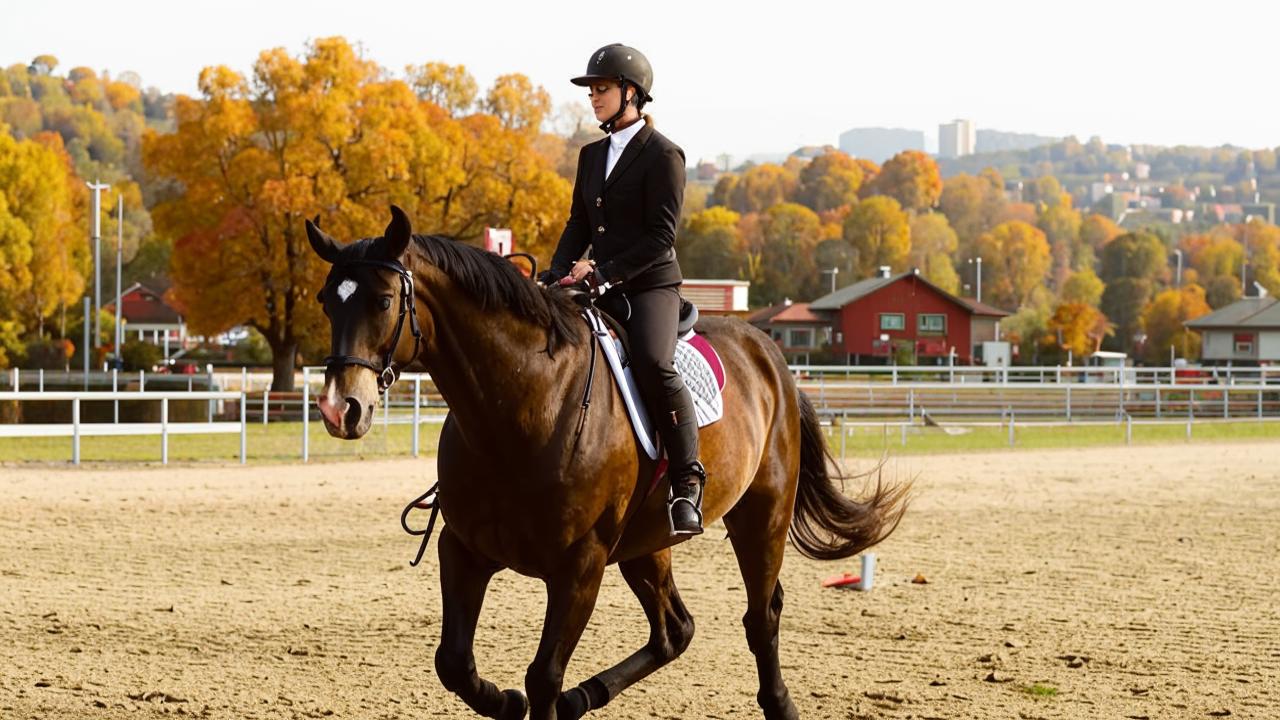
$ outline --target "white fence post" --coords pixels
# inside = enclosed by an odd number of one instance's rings
[[[44,370],[42,367],[38,372],[38,390],[43,393],[44,390]]]
[[[1009,412],[1009,424],[1008,428],[1009,432],[1009,446],[1012,447],[1015,445],[1015,428],[1016,418],[1014,412]]]
[[[262,425],[268,425],[269,405],[269,399],[270,389],[269,387],[263,391],[263,406]]]
[[[112,368],[112,393],[118,392],[118,368]],[[119,402],[118,398],[113,400],[113,421],[115,424],[119,424]]]
[[[80,413],[81,406],[79,397],[73,400],[72,407],[73,443],[72,444],[72,461],[74,465],[80,465],[81,461]]]
[[[413,410],[412,453],[413,457],[419,457],[420,451],[420,399],[421,377],[416,375],[414,379]]]
[[[139,370],[139,385],[140,383],[139,390],[141,391],[145,391],[145,370]]]
[[[240,398],[240,464],[246,464],[247,458],[247,389],[242,386]]]
[[[1132,416],[1126,412],[1125,419],[1126,417],[1126,445],[1130,445],[1132,442]]]
[[[303,371],[302,398],[302,426],[303,430],[302,447],[302,461],[305,463],[309,461],[309,402],[308,398],[309,392],[309,369],[304,366]]]
[[[12,379],[13,389],[16,393],[20,391],[20,382],[19,369],[15,366],[12,370]]]
[[[168,461],[168,430],[169,402],[167,396],[161,399],[161,461],[162,465],[167,465]]]

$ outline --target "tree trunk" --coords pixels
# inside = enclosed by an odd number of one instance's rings
[[[297,351],[297,342],[280,342],[271,344],[273,373],[271,391],[281,391],[286,392],[294,390],[294,361]]]

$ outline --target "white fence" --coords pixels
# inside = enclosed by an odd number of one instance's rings
[[[160,460],[162,464],[168,464],[168,440],[170,435],[240,433],[240,463],[246,463],[247,437],[247,424],[245,410],[245,394],[237,392],[196,391],[159,392],[126,391],[108,392],[40,391],[0,392],[0,401],[12,401],[71,402],[72,423],[22,424],[0,424],[0,437],[18,438],[31,437],[72,437],[72,463],[79,466],[81,458],[81,437],[89,436],[160,435]],[[160,423],[118,423],[118,405],[115,417],[117,421],[110,423],[81,423],[81,405],[85,402],[111,401],[117,403],[123,400],[159,401],[160,405]],[[239,400],[239,422],[169,422],[169,400],[209,400],[212,415],[212,403],[216,401]]]
[[[1154,368],[903,366],[791,366],[791,370],[824,418],[838,418],[841,426],[871,425],[900,428],[904,442],[910,428],[936,424],[957,427],[1008,426],[1011,439],[1017,426],[1102,423],[1132,425],[1180,422],[1197,422],[1213,420],[1280,420],[1280,368]],[[106,435],[160,435],[160,462],[168,462],[168,435],[241,433],[240,462],[245,462],[247,426],[251,417],[265,425],[274,419],[301,421],[300,456],[303,462],[311,460],[310,424],[319,418],[313,400],[324,380],[323,368],[301,369],[297,391],[286,393],[270,391],[271,374],[245,370],[178,376],[141,373],[51,373],[11,370],[12,392],[0,392],[0,400],[71,402],[72,423],[0,424],[0,437],[72,437],[72,462],[80,463],[80,437]],[[443,413],[423,411],[445,405],[428,374],[405,373],[383,399],[376,423],[412,426],[412,456],[421,453],[420,425],[442,422]],[[127,399],[161,402],[161,422],[120,422],[119,402]],[[168,422],[169,400],[207,400],[206,422]],[[81,402],[113,401],[112,423],[80,423]],[[103,388],[97,391],[44,390],[46,383]],[[239,401],[234,415],[225,406],[226,401]],[[222,389],[197,390],[196,382]],[[214,420],[232,415],[239,420]]]

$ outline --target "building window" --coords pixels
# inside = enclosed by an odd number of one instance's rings
[[[771,336],[774,341],[779,342],[783,339],[783,332],[779,329],[775,328],[771,330]]]
[[[879,317],[880,330],[884,331],[889,330],[905,330],[905,316],[900,313],[881,313]]]
[[[1236,333],[1234,336],[1234,355],[1252,356],[1254,353],[1254,334],[1250,333]]]
[[[788,337],[787,346],[793,348],[808,348],[813,346],[813,330],[808,328],[801,329],[788,329]]]
[[[945,333],[946,329],[946,316],[943,314],[918,314],[918,330],[922,333]]]

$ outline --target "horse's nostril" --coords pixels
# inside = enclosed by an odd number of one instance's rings
[[[360,401],[352,396],[345,399],[347,405],[344,417],[344,424],[347,429],[352,430],[356,428],[362,417],[362,407]]]

